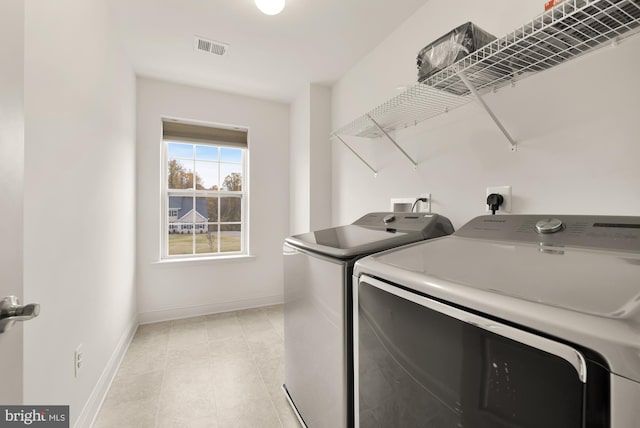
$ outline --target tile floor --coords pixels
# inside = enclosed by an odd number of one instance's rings
[[[299,428],[298,423],[285,398],[281,388],[283,373],[283,321],[282,306],[267,307],[139,326],[95,423],[93,428],[151,428],[214,427],[218,428],[237,427],[265,428],[274,427]]]

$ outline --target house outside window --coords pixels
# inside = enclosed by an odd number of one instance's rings
[[[163,120],[164,176],[162,213],[163,221],[162,252],[163,258],[212,257],[248,254],[248,242],[247,211],[248,203],[247,180],[247,159],[248,155],[247,130],[240,128],[205,126],[168,120]]]

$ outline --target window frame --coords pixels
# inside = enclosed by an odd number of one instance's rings
[[[161,164],[161,200],[160,261],[167,261],[215,259],[225,259],[249,256],[249,226],[248,222],[249,196],[249,173],[248,169],[249,147],[240,147],[222,142],[198,142],[182,140],[175,138],[161,138],[162,149]],[[240,163],[242,176],[242,190],[238,191],[190,189],[169,189],[168,182],[168,165],[169,161],[168,148],[168,143],[189,144],[195,146],[199,145],[241,150],[242,158]],[[192,237],[192,253],[169,255],[169,228],[171,223],[169,219],[169,200],[170,196],[186,196],[195,198],[192,205],[196,210],[196,197],[218,197],[218,217],[216,222],[207,221],[205,224],[207,228],[213,224],[218,225],[218,234],[225,225],[240,225],[241,230],[240,251],[230,251],[222,252],[220,240],[218,240],[218,252],[208,253],[196,253],[196,242],[194,237],[198,223],[190,223],[192,227],[189,233]],[[221,222],[220,214],[222,197],[238,197],[241,202],[241,217],[239,222]],[[215,163],[219,166],[226,164],[220,160],[220,153],[218,159]],[[219,171],[219,187],[222,183]]]

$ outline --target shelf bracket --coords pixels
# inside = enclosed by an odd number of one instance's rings
[[[473,84],[469,80],[465,74],[461,72],[458,72],[458,75],[463,82],[470,91],[479,102],[484,109],[489,115],[510,143],[512,152],[517,150],[517,144],[490,108],[486,103]]]
[[[372,115],[368,114],[366,116],[374,125],[389,141],[393,143],[398,150],[410,161],[414,168],[415,169],[417,168],[417,164],[409,155],[406,151],[402,149],[400,145],[375,121],[371,116]]]
[[[350,146],[338,135],[334,133],[334,136],[348,148],[358,159],[362,162],[373,172],[376,177],[377,175],[377,171],[367,162]]]

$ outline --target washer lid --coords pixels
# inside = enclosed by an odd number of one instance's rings
[[[386,249],[399,246],[421,240],[422,236],[420,232],[398,232],[394,229],[386,230],[379,230],[361,226],[347,225],[293,236],[286,239],[286,242],[294,246],[333,257],[346,259],[365,254],[369,254]]]
[[[385,212],[383,213],[370,213],[356,220],[355,224],[325,229],[293,236],[286,239],[287,243],[293,246],[336,258],[347,259],[374,253],[429,238],[447,235],[454,231],[447,219],[436,214],[391,213]]]
[[[601,251],[577,248],[540,246],[535,244],[492,241],[486,241],[452,236],[443,239],[373,256],[360,262],[358,272],[374,273],[394,282],[403,284],[410,280],[431,283],[441,297],[445,297],[447,287],[437,287],[440,280],[470,289],[478,290],[491,294],[498,294],[516,299],[602,317],[618,318],[629,313],[638,306],[640,299],[640,254]]]

